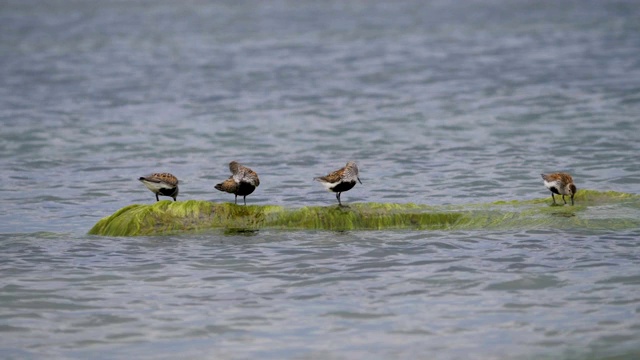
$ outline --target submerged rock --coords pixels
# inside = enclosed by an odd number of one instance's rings
[[[577,193],[575,206],[550,206],[548,198],[520,201],[500,201],[492,203],[434,207],[425,205],[384,203],[355,203],[348,207],[330,206],[314,206],[288,209],[281,206],[261,205],[240,206],[235,204],[193,200],[175,202],[166,200],[150,204],[137,204],[126,206],[95,224],[88,234],[110,236],[131,236],[167,234],[217,229],[251,231],[265,228],[301,230],[376,230],[393,229],[438,230],[567,228],[629,228],[640,227],[640,197],[633,194],[582,190]]]

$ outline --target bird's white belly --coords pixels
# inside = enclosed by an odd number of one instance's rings
[[[144,181],[144,179],[142,182],[147,188],[153,192],[157,192],[161,189],[171,189],[174,187],[162,182],[157,183],[155,182]]]
[[[322,182],[322,184],[328,192],[333,190],[330,190],[339,184],[339,182],[330,183],[326,182]]]
[[[553,181],[549,182],[545,180],[544,181],[544,185],[549,189],[551,189],[553,187],[562,195],[568,195],[564,188],[560,187],[560,185],[561,185],[559,181]]]

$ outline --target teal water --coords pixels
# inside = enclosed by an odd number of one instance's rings
[[[597,2],[505,1],[295,2],[246,3],[193,1],[81,2],[4,1],[0,6],[0,274],[0,358],[323,358],[469,358],[636,358],[640,352],[638,227],[600,228],[471,229],[452,231],[304,231],[212,232],[158,237],[118,238],[87,236],[88,230],[100,219],[131,203],[153,203],[155,197],[135,179],[152,171],[170,171],[181,179],[180,200],[232,201],[233,196],[215,191],[212,186],[228,177],[227,162],[236,159],[260,173],[261,186],[246,199],[249,204],[291,207],[334,206],[336,197],[311,180],[355,159],[363,184],[341,195],[345,204],[369,202],[453,206],[550,197],[538,174],[553,171],[572,172],[578,188],[640,194],[640,120],[640,5],[632,1]],[[585,209],[590,219],[629,218],[629,212],[614,204]]]

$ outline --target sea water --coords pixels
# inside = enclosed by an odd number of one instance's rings
[[[518,227],[513,229],[339,231],[264,229],[254,232],[211,231],[148,237],[107,237],[86,235],[95,222],[130,204],[153,203],[156,199],[136,178],[151,172],[168,171],[180,178],[180,200],[233,201],[233,195],[215,191],[214,185],[229,177],[228,163],[235,159],[258,172],[262,184],[247,199],[248,205],[309,206],[336,206],[336,196],[312,180],[355,160],[363,182],[341,196],[342,203],[394,203],[460,207],[501,201],[551,199],[540,178],[541,172],[568,171],[580,189],[640,194],[640,5],[634,1],[367,1],[363,2],[313,1],[239,2],[178,1],[72,1],[56,2],[9,0],[0,5],[0,358],[155,359],[184,358],[239,359],[374,359],[635,358],[640,356],[640,227]],[[624,209],[613,204],[596,208],[604,218],[625,217]]]

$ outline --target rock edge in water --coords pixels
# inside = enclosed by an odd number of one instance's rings
[[[232,203],[216,203],[208,201],[192,200],[175,202],[166,200],[150,204],[132,204],[97,222],[88,233],[93,235],[114,236],[130,236],[155,235],[201,231],[210,229],[245,230],[271,229],[314,230],[373,230],[396,229],[425,230],[505,229],[558,228],[632,228],[640,226],[639,196],[632,194],[582,190],[577,193],[575,206],[550,206],[551,199],[546,198],[522,201],[501,201],[484,204],[430,206],[426,205],[385,203],[355,203],[343,208],[336,206],[316,206],[288,209],[281,206],[263,205],[236,205]],[[619,217],[620,211],[613,211],[610,216],[594,216],[591,210],[601,207],[601,211],[611,211],[617,207],[625,207],[624,216]]]

